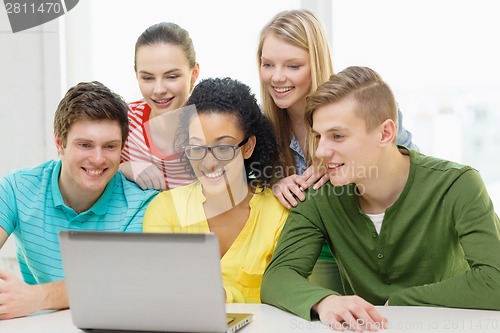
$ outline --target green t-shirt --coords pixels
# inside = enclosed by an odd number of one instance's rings
[[[469,167],[427,156],[410,150],[410,167],[409,178],[399,198],[385,213],[380,234],[376,230],[372,222],[360,208],[353,184],[340,187],[336,187],[328,183],[291,210],[271,262],[264,275],[261,292],[262,302],[272,304],[308,319],[311,315],[311,307],[333,291],[311,284],[305,279],[310,273],[326,240],[339,266],[347,294],[355,294],[376,305],[383,305],[388,299],[390,305],[430,305],[452,307],[493,309],[500,310],[500,223],[479,173]]]

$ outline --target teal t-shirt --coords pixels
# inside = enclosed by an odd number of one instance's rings
[[[0,180],[0,225],[9,235],[13,234],[16,240],[17,256],[23,279],[30,284],[36,284],[60,280],[64,279],[58,236],[59,231],[64,230],[134,231],[142,231],[142,222],[146,206],[158,192],[151,190],[143,191],[134,183],[129,181],[119,172],[111,179],[101,196],[90,209],[79,214],[65,204],[59,189],[58,180],[61,168],[61,161],[52,160],[35,167],[10,172]]]

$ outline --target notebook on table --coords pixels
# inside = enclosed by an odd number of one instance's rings
[[[59,235],[62,259],[71,313],[74,325],[83,330],[108,330],[172,332],[234,332],[251,321],[252,314],[225,314],[225,297],[222,284],[219,247],[216,235],[211,233],[199,234],[136,233],[77,231],[62,231]]]

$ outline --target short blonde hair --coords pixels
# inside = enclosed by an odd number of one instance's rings
[[[367,67],[351,66],[340,72],[331,76],[329,80],[323,84],[313,93],[307,97],[306,112],[306,118],[308,123],[312,128],[312,118],[313,114],[319,107],[339,101],[351,96],[357,103],[356,114],[365,120],[367,132],[372,130],[386,120],[390,119],[397,123],[397,105],[391,88],[384,82],[379,74],[373,70]]]
[[[393,120],[397,127],[397,105],[391,88],[384,82],[379,74],[373,70],[367,67],[351,66],[336,74],[331,76],[329,80],[323,84],[313,93],[307,97],[306,110],[306,119],[310,129],[313,125],[313,114],[319,108],[326,105],[338,102],[347,98],[352,98],[356,103],[356,115],[364,119],[366,128],[368,132],[374,129],[388,119]],[[310,158],[314,159],[315,144],[312,142],[309,148],[311,154]]]

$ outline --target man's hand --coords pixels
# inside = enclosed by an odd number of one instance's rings
[[[275,195],[282,205],[288,209],[297,206],[298,203],[296,199],[297,198],[301,201],[305,201],[305,196],[303,192],[313,184],[314,184],[313,190],[318,189],[327,182],[329,178],[327,174],[325,174],[324,169],[319,169],[314,166],[310,166],[302,175],[292,175],[284,178],[275,183],[272,187],[273,194]]]
[[[149,162],[133,162],[129,161],[121,164],[120,167],[121,172],[125,175],[126,178],[136,183],[142,190],[151,189],[162,190],[166,190],[166,184],[164,176],[162,172],[153,164]]]
[[[8,319],[25,316],[34,312],[51,309],[55,310],[68,308],[67,295],[64,282],[61,281],[37,285],[29,285],[24,282],[14,274],[9,272],[0,272],[0,284],[0,319]]]
[[[17,317],[21,317],[36,311],[40,310],[41,302],[44,297],[42,289],[37,285],[28,285],[12,273],[4,272],[0,272],[0,279],[4,280],[0,284],[0,319],[9,319]]]
[[[326,297],[313,306],[313,310],[317,312],[322,323],[330,327],[335,330],[342,331],[347,328],[353,331],[361,332],[364,330],[375,331],[379,328],[386,328],[387,323],[387,319],[381,315],[374,306],[358,296],[345,296],[331,295]]]

